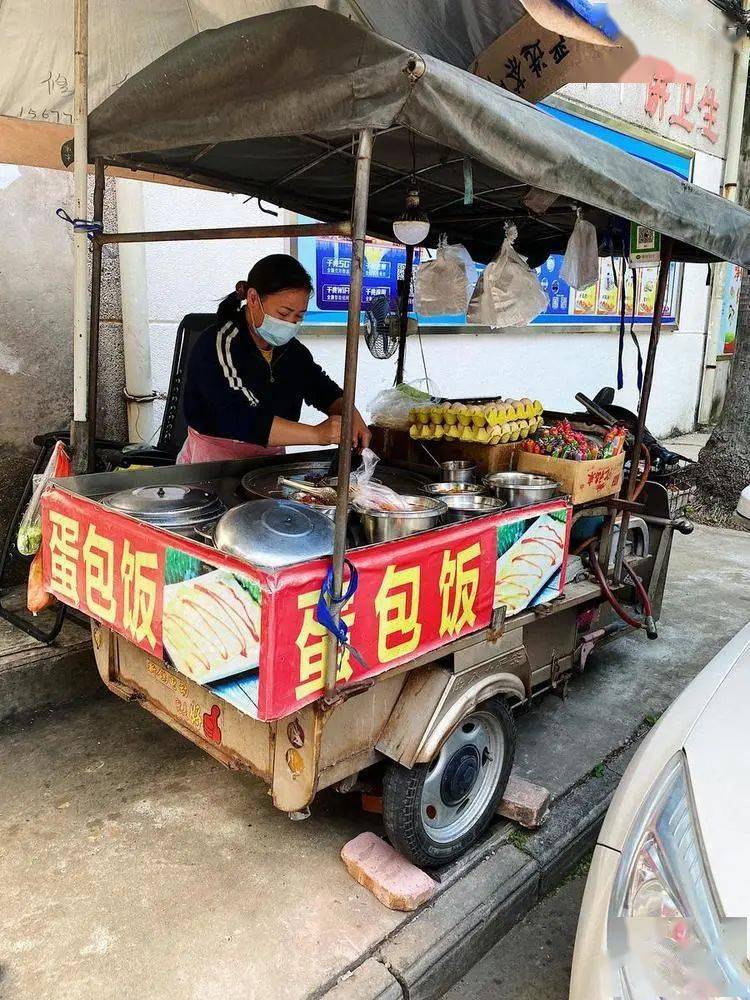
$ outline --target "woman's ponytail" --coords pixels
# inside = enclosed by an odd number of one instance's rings
[[[240,297],[236,291],[233,291],[223,299],[220,303],[217,310],[217,321],[222,324],[234,318],[239,310],[241,305],[241,301]]]

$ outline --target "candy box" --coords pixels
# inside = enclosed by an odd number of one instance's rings
[[[625,456],[624,452],[611,458],[586,461],[576,461],[518,451],[518,471],[543,475],[555,480],[560,484],[564,492],[570,496],[573,504],[579,504],[593,500],[618,494],[622,485]]]

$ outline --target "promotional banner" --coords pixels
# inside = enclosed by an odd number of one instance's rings
[[[330,560],[317,560],[266,573],[209,547],[113,512],[93,501],[54,487],[42,497],[44,587],[55,597],[109,627],[154,657],[155,669],[161,660],[254,718],[280,719],[322,695],[330,634],[319,620],[318,603]],[[396,541],[352,550],[347,554],[358,575],[358,586],[341,613],[349,631],[349,648],[343,649],[338,668],[338,684],[358,683],[490,625],[494,608],[505,607],[507,616],[516,615],[540,600],[552,600],[563,591],[571,508],[561,500],[519,511],[508,511]]]

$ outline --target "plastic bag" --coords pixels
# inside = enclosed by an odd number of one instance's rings
[[[476,267],[467,250],[460,244],[452,245],[442,242],[438,245],[436,259],[422,262],[417,269],[415,280],[414,306],[417,313],[426,316],[465,314],[471,293],[477,278]]]
[[[568,242],[564,259],[560,273],[560,278],[576,290],[584,289],[598,282],[599,272],[598,239],[595,227],[584,219],[579,210],[577,220]]]
[[[362,452],[362,466],[350,475],[350,497],[353,503],[363,508],[385,511],[401,511],[410,509],[413,505],[408,502],[405,498],[389,487],[377,482],[373,478],[376,467],[380,459],[371,449],[365,448]]]
[[[40,547],[42,536],[41,513],[40,503],[42,495],[49,485],[52,479],[70,475],[71,469],[69,457],[62,443],[58,441],[54,447],[44,473],[34,479],[34,489],[19,526],[17,538],[17,549],[22,555],[29,556],[36,554]]]
[[[30,568],[27,586],[27,609],[35,615],[49,607],[55,602],[54,596],[44,589],[43,578],[42,551],[41,548],[33,558]]]
[[[508,226],[500,252],[486,267],[475,288],[469,304],[467,319],[470,324],[484,325],[492,328],[525,326],[545,309],[548,303],[548,297],[540,285],[535,272],[529,268],[526,259],[515,251],[513,244],[517,236],[516,226]]]
[[[427,380],[420,380],[414,383],[402,383],[394,387],[381,391],[369,402],[370,422],[378,426],[393,429],[409,430],[409,412],[415,407],[430,403],[432,398],[439,395],[439,391],[435,385]]]

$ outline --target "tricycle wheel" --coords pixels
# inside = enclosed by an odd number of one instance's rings
[[[512,766],[516,740],[515,723],[507,705],[501,698],[492,698],[475,709],[459,723],[445,741],[433,761],[408,768],[393,762],[386,770],[383,785],[383,815],[386,832],[393,845],[419,867],[429,868],[447,864],[462,855],[481,835],[488,826],[505,790]]]

